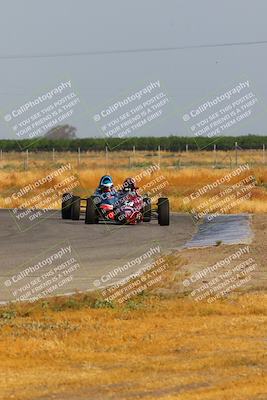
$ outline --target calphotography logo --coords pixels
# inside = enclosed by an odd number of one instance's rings
[[[18,140],[17,143],[20,149],[25,149],[30,147],[44,136],[55,134],[60,135],[59,126],[66,124],[79,113],[80,98],[75,91],[71,80],[60,81],[56,86],[40,91],[40,94],[27,99],[24,103],[18,105],[9,110],[2,112],[4,121],[6,122],[14,138]],[[29,143],[24,144],[18,139],[30,139]]]
[[[74,250],[71,245],[64,243],[43,254],[23,266],[19,266],[16,268],[16,272],[3,282],[3,285],[8,289],[13,301],[27,301],[32,303],[42,298],[55,295],[62,293],[70,287],[74,279],[74,276],[81,267]]]
[[[133,267],[140,266],[142,262],[146,261],[146,260],[151,258],[151,257],[159,254],[160,252],[160,246],[158,246],[154,248],[150,248],[146,253],[133,259],[128,261],[125,265],[119,266],[108,272],[108,273],[101,276],[100,279],[95,281],[94,284],[97,287],[110,281],[114,278],[115,278],[122,273],[126,271],[130,271]]]
[[[170,100],[168,97],[167,93],[160,80],[155,80],[148,83],[143,87],[131,92],[126,97],[120,97],[114,102],[110,103],[93,115],[93,121],[96,123],[99,130],[106,139],[110,148],[113,148],[112,141],[108,140],[110,138],[115,138],[124,139],[129,136],[136,135],[143,129],[148,127],[152,122],[159,122],[159,120],[170,112]]]
[[[4,202],[9,208],[10,215],[20,231],[31,229],[46,218],[51,217],[51,212],[55,212],[62,200],[62,198],[65,193],[73,192],[80,184],[79,179],[73,170],[71,164],[67,163],[62,165],[37,179],[28,183],[20,188],[10,188],[5,194]]]
[[[210,98],[186,112],[182,117],[182,119],[190,133],[194,135],[200,148],[201,144],[198,138],[204,136],[213,139],[222,135],[227,136],[242,122],[249,122],[249,119],[258,114],[260,110],[260,102],[253,88],[253,84],[248,80],[244,80],[239,82],[231,88]]]

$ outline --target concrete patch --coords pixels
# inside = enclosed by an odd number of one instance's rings
[[[251,215],[247,214],[234,214],[232,215],[222,215],[218,216],[213,219],[209,220],[209,216],[207,215],[199,226],[197,233],[193,237],[193,238],[184,245],[184,248],[197,248],[204,247],[213,246],[219,243],[232,245],[233,244],[250,244],[253,236],[251,228]]]

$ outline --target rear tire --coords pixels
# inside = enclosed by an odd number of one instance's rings
[[[62,219],[71,219],[71,215],[72,203],[73,195],[70,193],[64,193],[62,197],[62,204],[61,211]]]
[[[162,226],[168,226],[170,218],[169,219],[170,214],[169,207],[169,202],[168,198],[159,198],[158,201],[158,223]]]
[[[145,204],[144,203],[143,212],[143,221],[146,222],[150,222],[151,220],[152,211],[151,208],[151,199],[147,197],[143,199]]]
[[[72,204],[71,209],[71,219],[74,220],[79,220],[80,218],[80,208],[81,198],[78,196],[73,196]]]
[[[90,197],[91,198],[87,198],[86,210],[85,215],[85,224],[94,224],[98,223],[98,218],[97,209],[94,200],[94,198]]]

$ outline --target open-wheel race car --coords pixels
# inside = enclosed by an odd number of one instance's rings
[[[83,198],[69,193],[64,193],[62,197],[62,210],[61,208],[62,219],[66,219],[79,220],[83,213],[85,216],[85,224],[96,224],[100,221],[122,224],[136,224],[142,222],[149,222],[152,220],[157,220],[159,225],[166,226],[170,224],[170,210],[168,198],[162,197],[158,199],[155,205],[152,205],[151,198],[144,196],[139,196],[139,207],[135,207],[134,201],[130,201],[124,198],[120,200],[115,204],[110,204],[99,200],[99,196],[94,195],[87,198]]]

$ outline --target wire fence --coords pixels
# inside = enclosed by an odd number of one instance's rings
[[[8,169],[23,170],[27,171],[41,165],[48,167],[54,164],[59,164],[67,161],[77,168],[103,168],[107,169],[126,168],[130,169],[135,168],[141,168],[153,164],[159,164],[161,168],[171,168],[175,169],[188,168],[211,168],[215,169],[226,168],[233,168],[241,164],[247,163],[252,167],[266,167],[266,147],[263,143],[262,149],[254,150],[243,149],[236,143],[232,149],[226,151],[218,150],[215,143],[212,151],[202,150],[197,151],[193,150],[187,144],[183,151],[175,152],[174,151],[162,150],[160,146],[153,151],[138,151],[134,145],[131,151],[111,151],[106,147],[105,151],[83,151],[78,147],[76,151],[58,152],[54,149],[51,151],[34,151],[6,152],[0,149],[0,169]]]

